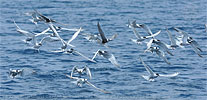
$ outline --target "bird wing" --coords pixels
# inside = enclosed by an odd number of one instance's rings
[[[111,93],[109,92],[108,92],[102,89],[98,88],[94,85],[88,81],[85,81],[88,85],[93,87],[98,90],[104,93]]]
[[[133,32],[137,38],[138,39],[142,39],[140,35],[133,26],[132,28]]]
[[[161,30],[156,33],[149,36],[145,36],[146,40],[148,38],[152,38],[160,34]]]
[[[149,81],[149,76],[141,75],[143,78]]]
[[[170,31],[169,32],[168,28],[166,28],[167,33],[171,42],[171,45],[176,45],[176,42]]]
[[[140,27],[144,29],[149,35],[152,35],[152,31],[151,30],[147,25],[143,24],[141,24]]]
[[[166,77],[174,77],[178,75],[179,73],[180,72],[175,72],[177,73],[163,75],[164,74],[159,74],[159,76]]]
[[[153,40],[152,38],[147,44],[147,50],[151,47]]]
[[[96,63],[96,61],[94,61],[94,60],[87,57],[81,53],[75,50],[72,52],[75,52],[77,54],[90,61]]]
[[[67,44],[71,44],[69,43],[71,42],[77,37],[80,32],[82,28],[80,26],[80,29],[76,32],[74,34],[71,38],[67,43]]]
[[[196,54],[197,54],[201,57],[202,57],[199,50],[194,44],[190,43],[191,46]]]
[[[67,78],[68,76],[70,79],[74,79],[78,80],[81,79],[77,77],[73,77],[69,75],[65,74]]]
[[[109,40],[110,41],[114,40],[118,35],[117,33],[113,35]]]
[[[97,24],[99,33],[102,39],[102,41],[107,42],[107,38],[105,37],[104,32],[103,32],[99,23],[99,21]]]
[[[94,60],[100,50],[99,48],[95,53],[93,57],[92,56],[92,60]]]
[[[120,67],[120,66],[117,61],[114,55],[112,53],[109,59],[108,57],[108,60],[114,65],[118,67]]]
[[[165,56],[164,52],[163,52],[159,50],[155,52],[157,53],[156,54],[168,64],[170,64],[170,62],[168,62],[167,58]]]
[[[202,52],[200,45],[194,40],[191,42],[192,45]]]
[[[84,69],[91,80],[92,77],[90,69],[86,66],[85,65]]]
[[[77,71],[77,66],[74,66],[71,72],[71,78],[73,75],[73,73]]]
[[[154,72],[150,69],[150,67],[145,64],[141,57],[139,57],[140,60],[144,66],[146,70],[147,70],[150,75],[154,76]]]
[[[43,35],[44,34],[50,30],[50,28],[48,28],[46,29],[40,33],[36,34],[35,36]]]

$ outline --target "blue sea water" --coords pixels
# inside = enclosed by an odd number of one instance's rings
[[[207,96],[207,61],[206,57],[207,45],[207,35],[204,24],[207,23],[207,0],[1,0],[0,3],[0,86],[0,100],[24,100],[35,99],[39,100],[44,99],[67,100],[75,99],[114,100],[142,100],[146,99],[167,100],[206,100]],[[96,24],[99,20],[106,36],[109,37],[118,32],[118,37],[113,41],[108,44],[111,51],[116,57],[122,68],[117,69],[109,62],[101,57],[97,58],[98,63],[92,63],[76,55],[69,55],[58,53],[51,53],[50,51],[60,47],[62,43],[47,43],[40,48],[40,53],[34,52],[28,45],[21,41],[25,37],[16,32],[12,19],[14,19],[22,29],[38,32],[47,28],[45,24],[39,24],[37,27],[27,19],[31,18],[23,14],[32,11],[34,7],[41,13],[60,22],[68,24],[67,28],[77,28],[81,27],[86,30],[82,33],[98,33]],[[183,49],[179,48],[171,51],[175,56],[166,55],[172,65],[168,65],[164,62],[155,54],[147,53],[142,53],[146,48],[146,44],[138,45],[133,43],[130,39],[135,37],[131,29],[126,26],[129,20],[137,20],[137,23],[148,25],[154,33],[162,29],[162,33],[156,37],[167,43],[170,43],[164,27],[168,27],[173,34],[178,34],[171,28],[176,26],[189,33],[201,46],[204,51],[203,53],[204,59],[195,54],[190,45]],[[85,84],[81,88],[76,86],[72,81],[64,75],[69,74],[75,64],[82,68],[85,64],[90,67],[93,76],[90,82],[102,89],[112,92],[112,94],[104,94]],[[77,50],[87,56],[92,57],[94,52],[98,49],[102,49],[106,50],[106,48],[94,43],[89,42],[80,35],[71,44],[75,45]],[[142,59],[157,72],[165,74],[170,73],[180,72],[179,76],[172,78],[157,78],[155,82],[148,82],[140,76],[148,74],[141,63],[137,58],[142,55]],[[25,75],[12,79],[8,76],[9,68],[14,69],[25,69]],[[72,36],[73,32],[64,31],[59,34],[66,40]],[[147,35],[143,30],[139,29],[139,32],[143,35]],[[34,71],[37,73],[32,73]]]

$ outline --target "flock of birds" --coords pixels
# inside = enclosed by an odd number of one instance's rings
[[[49,27],[40,33],[36,33],[24,30],[20,28],[14,20],[13,20],[16,27],[16,31],[25,36],[26,38],[24,42],[32,44],[32,48],[38,52],[40,52],[40,47],[42,47],[45,42],[55,42],[59,41],[63,44],[62,45],[59,49],[50,52],[54,52],[70,54],[77,54],[89,61],[96,63],[95,59],[97,55],[101,56],[106,59],[119,69],[121,65],[117,62],[116,58],[110,51],[97,49],[99,50],[97,50],[92,58],[87,57],[81,53],[74,49],[76,47],[70,43],[79,36],[78,35],[83,31],[84,31],[81,27],[78,29],[72,29],[55,26],[54,23],[65,25],[67,25],[54,20],[45,16],[36,10],[24,14],[33,18],[29,20],[36,25],[40,22],[46,23],[44,24],[48,26]],[[135,19],[135,21],[131,22],[129,20],[127,26],[131,29],[136,37],[136,39],[130,39],[135,43],[139,45],[139,44],[146,43],[147,49],[143,52],[149,52],[153,53],[155,52],[165,63],[170,64],[171,64],[167,59],[165,55],[166,53],[170,55],[170,56],[174,56],[174,55],[170,50],[174,50],[177,48],[183,48],[188,45],[190,45],[195,52],[199,57],[202,57],[201,52],[203,52],[201,48],[198,44],[188,33],[183,31],[178,28],[174,27],[172,28],[176,31],[181,35],[177,37],[171,34],[167,27],[166,30],[167,34],[168,32],[169,39],[172,43],[169,45],[158,39],[155,37],[161,33],[161,30],[153,34],[151,30],[147,25],[143,24],[137,24]],[[97,87],[88,81],[92,78],[91,72],[89,67],[86,66],[81,69],[78,68],[78,66],[74,66],[72,70],[70,75],[65,75],[71,79],[76,80],[76,84],[80,87],[85,83],[104,93],[111,93]],[[114,34],[111,38],[107,38],[104,33],[99,22],[97,22],[97,25],[99,34],[95,34],[83,33],[81,34],[85,36],[84,38],[91,42],[94,42],[106,47],[107,48],[109,48],[108,44],[109,42],[114,40],[118,35],[119,34]],[[153,72],[151,68],[143,61],[141,57],[139,57],[139,59],[149,74],[150,75],[146,76],[142,75],[143,78],[149,81],[154,81],[157,77],[161,76],[162,77],[173,77],[178,76],[179,72],[171,74],[164,75]],[[61,32],[61,30],[71,31],[75,31],[75,32],[71,38],[67,41],[64,40],[59,33]],[[10,69],[10,70],[9,74],[11,78],[14,78],[23,74],[24,70],[22,69]],[[141,36],[137,30],[138,29],[143,29],[149,34],[146,36]],[[37,38],[37,37],[42,36],[40,35],[44,35],[44,36],[38,43]],[[150,39],[149,42],[144,42],[144,40],[148,40],[146,39]],[[87,76],[83,77],[82,76],[86,74]],[[205,26],[207,27],[207,23]],[[88,76],[89,78],[85,78]]]

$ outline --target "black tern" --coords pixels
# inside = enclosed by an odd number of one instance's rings
[[[108,43],[110,41],[114,40],[117,36],[117,34],[115,34],[109,39],[106,38],[103,31],[102,30],[100,25],[99,22],[97,24],[99,33],[101,37],[102,41],[102,44]]]

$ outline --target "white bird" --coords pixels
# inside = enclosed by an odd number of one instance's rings
[[[36,12],[27,12],[29,13],[25,13],[25,15],[33,17],[31,18],[33,19],[28,19],[37,26],[37,24],[39,21],[43,21],[44,20],[40,17],[38,17]]]
[[[22,76],[23,74],[23,70],[25,69],[10,69],[9,74],[10,77],[13,78],[14,78],[18,76]]]
[[[71,79],[77,80],[77,84],[79,87],[83,87],[81,86],[86,83],[87,85],[91,86],[96,89],[104,93],[111,93],[102,89],[98,88],[87,80],[88,79],[83,78],[73,77],[69,75],[65,75]]]
[[[89,41],[92,42],[96,42],[100,44],[102,44],[101,40],[102,41],[98,36],[99,35],[87,33],[82,33],[82,35],[86,36],[84,38]]]
[[[151,39],[147,44],[147,50],[151,47],[152,43],[154,43],[160,47],[160,50],[161,48],[164,52],[165,51],[172,56],[174,55],[170,52],[170,51],[165,43],[157,39]]]
[[[135,35],[137,39],[131,39],[132,41],[138,44],[139,44],[146,39],[155,37],[156,36],[159,34],[160,34],[161,30],[156,33],[149,36],[145,36],[143,37],[137,32],[135,28],[132,27],[133,32]]]
[[[142,75],[143,78],[149,81],[155,81],[155,78],[160,77],[158,76],[165,77],[174,77],[178,75],[180,73],[177,72],[173,74],[169,74],[165,75],[156,73],[154,73],[150,67],[144,63],[144,61],[140,58],[142,57],[139,58],[142,63],[147,71],[150,75],[148,76]]]
[[[120,66],[117,61],[114,55],[107,51],[98,50],[95,54],[93,58],[91,59],[95,59],[95,58],[97,54],[107,59],[114,65],[117,67],[121,67]]]
[[[61,53],[72,54],[76,54],[81,56],[89,61],[96,63],[97,62],[93,59],[89,59],[91,58],[87,57],[81,53],[76,50],[73,49],[75,48],[70,48],[72,49],[67,49],[63,51],[64,50],[60,50],[52,51],[50,52]]]
[[[188,45],[187,40],[188,36],[189,37],[188,33],[185,32],[175,27],[173,29],[179,33],[181,34],[182,39],[180,45]]]
[[[140,28],[142,27],[138,24],[136,24],[136,20],[134,20],[131,24],[129,20],[128,19],[128,25],[126,25],[130,28]]]
[[[147,51],[153,52],[152,53],[154,52],[162,59],[168,64],[171,64],[167,59],[165,56],[164,52],[159,49],[159,47],[150,47]],[[145,51],[145,52],[146,52],[146,51]]]
[[[197,54],[201,57],[202,57],[200,53],[202,52],[200,45],[191,37],[188,37],[187,41],[191,46],[195,52]]]
[[[74,73],[78,73],[81,78],[81,74],[82,76],[85,72],[89,77],[91,80],[92,77],[91,72],[89,68],[86,66],[84,68],[80,69],[77,68],[77,66],[74,66],[71,73],[71,76],[72,78]]]
[[[117,36],[117,34],[115,34],[109,39],[106,38],[103,31],[102,30],[100,25],[99,22],[97,24],[99,33],[101,37],[102,41],[101,43],[104,45],[104,44],[109,42],[110,41],[114,40]]]

